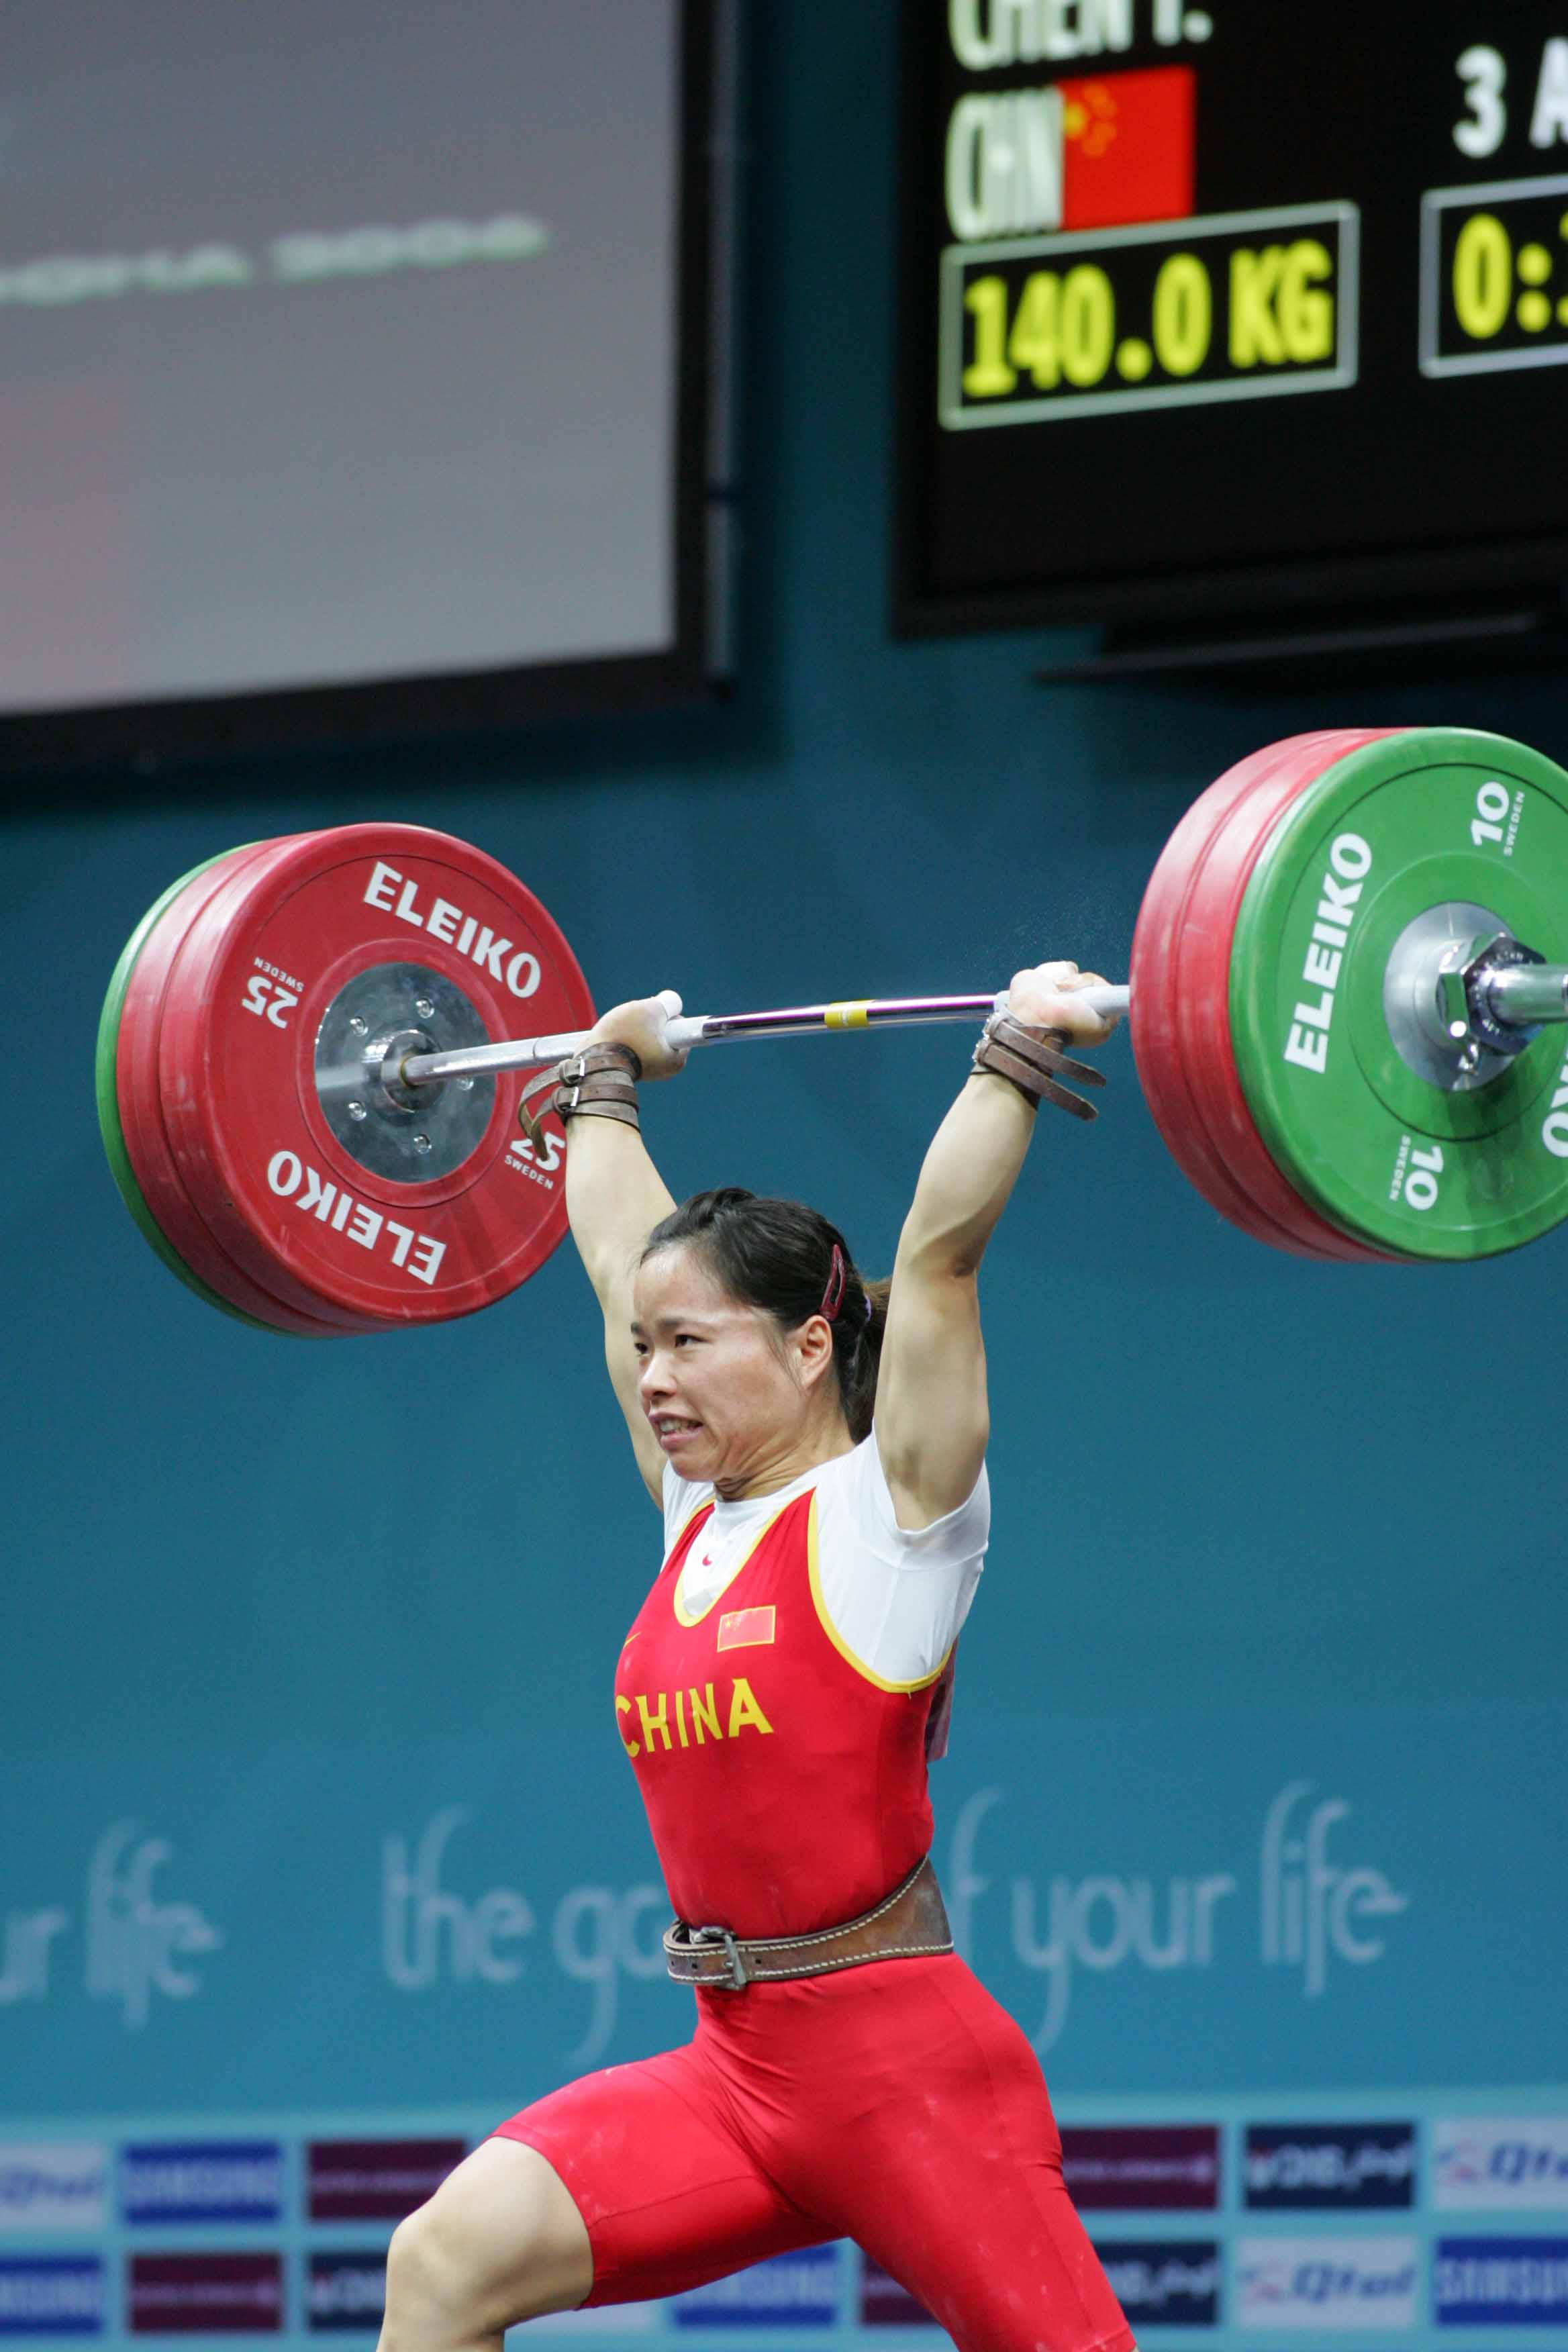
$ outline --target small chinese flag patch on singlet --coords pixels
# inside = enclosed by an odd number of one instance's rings
[[[737,1647],[770,1644],[775,1641],[776,1608],[772,1604],[722,1613],[718,1621],[717,1649],[722,1651]]]

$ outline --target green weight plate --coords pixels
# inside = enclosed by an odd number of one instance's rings
[[[1395,946],[1415,936],[1468,936],[1479,909],[1553,963],[1568,962],[1568,774],[1540,754],[1497,735],[1435,728],[1391,735],[1339,761],[1289,807],[1260,853],[1237,920],[1230,983],[1231,1030],[1240,1079],[1258,1129],[1280,1170],[1321,1214],[1375,1247],[1415,1258],[1468,1259],[1506,1251],[1539,1236],[1568,1214],[1568,1124],[1554,1101],[1568,1087],[1568,1031],[1549,1024],[1522,1053],[1456,1088],[1423,1071],[1390,976]]]
[[[233,1318],[258,1329],[276,1329],[232,1306],[199,1277],[169,1242],[146,1202],[132,1164],[121,1123],[117,1087],[117,1056],[120,1024],[129,982],[138,957],[159,919],[186,887],[232,851],[225,851],[192,868],[163,891],[137,925],[121,951],[109,982],[100,1019],[95,1054],[95,1091],[100,1128],[111,1173],[124,1202],[145,1238],[170,1270],[200,1298]]]

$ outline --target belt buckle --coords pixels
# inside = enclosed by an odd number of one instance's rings
[[[731,1990],[744,1990],[749,1980],[744,1961],[734,1934],[725,1927],[714,1924],[693,1928],[689,1932],[691,1948],[704,1949],[721,1948],[725,1957],[728,1973],[721,1978],[699,1979],[709,1984]]]

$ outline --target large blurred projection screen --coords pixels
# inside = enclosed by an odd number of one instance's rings
[[[438,8],[344,0],[153,0],[106,9],[81,0],[9,0],[0,44],[0,712],[29,712],[660,654],[674,644],[680,64],[677,0],[446,0]]]

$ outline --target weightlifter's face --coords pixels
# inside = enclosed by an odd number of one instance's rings
[[[815,1343],[789,1334],[781,1346],[777,1327],[768,1315],[729,1296],[696,1251],[683,1244],[659,1249],[639,1267],[634,1283],[632,1338],[640,1361],[639,1399],[663,1452],[681,1476],[734,1492],[784,1467],[808,1433],[821,1378],[810,1370]]]

